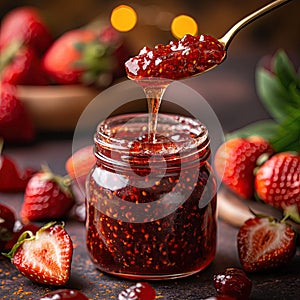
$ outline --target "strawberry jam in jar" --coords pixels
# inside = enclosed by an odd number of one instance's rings
[[[87,248],[92,260],[101,271],[130,279],[167,279],[183,277],[193,274],[203,269],[211,263],[215,255],[216,247],[216,182],[210,163],[210,142],[206,127],[197,120],[187,117],[165,114],[159,114],[155,138],[148,139],[148,114],[127,114],[111,117],[99,124],[94,138],[96,163],[88,176],[86,183],[87,205],[87,238]]]

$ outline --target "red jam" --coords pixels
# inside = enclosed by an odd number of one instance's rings
[[[60,289],[48,293],[39,299],[42,300],[65,300],[69,299],[78,300],[88,300],[88,298],[83,294],[80,291],[72,289]]]
[[[152,286],[145,282],[139,282],[132,286],[131,286],[125,290],[122,291],[118,296],[118,300],[154,300],[156,295],[156,293]]]
[[[180,40],[172,41],[166,45],[159,44],[153,48],[145,47],[142,49],[138,55],[128,60],[125,64],[127,74],[130,79],[138,80],[145,78],[165,78],[175,80],[186,78],[206,71],[222,62],[226,54],[223,44],[213,37],[206,35],[194,36],[190,35],[186,35]]]
[[[155,143],[149,142],[148,133],[148,115],[131,114],[110,118],[99,125],[95,138],[95,154],[97,162],[87,179],[87,248],[94,263],[102,271],[127,278],[140,279],[164,279],[188,276],[205,268],[214,258],[216,247],[216,187],[214,175],[209,162],[210,154],[209,140],[206,128],[199,121],[184,117],[168,115],[160,115],[157,130]]]

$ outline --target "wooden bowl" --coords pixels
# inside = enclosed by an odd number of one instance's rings
[[[34,124],[38,130],[45,131],[72,131],[76,126],[78,119],[85,108],[93,98],[101,92],[97,89],[80,85],[35,86],[20,86],[17,87],[17,95],[24,104]]]

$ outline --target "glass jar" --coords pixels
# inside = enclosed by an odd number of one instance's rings
[[[126,278],[137,279],[167,279],[183,277],[193,274],[203,269],[213,261],[216,249],[216,181],[209,162],[210,154],[209,136],[206,127],[198,121],[187,117],[163,114],[159,114],[158,125],[154,142],[148,141],[148,114],[128,114],[110,118],[99,124],[94,138],[95,148],[96,164],[88,176],[86,183],[87,205],[87,249],[95,265],[102,271]]]

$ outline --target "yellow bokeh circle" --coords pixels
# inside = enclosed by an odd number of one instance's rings
[[[112,26],[117,30],[122,32],[126,32],[129,31],[134,28],[137,22],[137,15],[135,11],[132,7],[125,5],[119,5],[113,9],[110,19]]]
[[[195,35],[198,33],[198,27],[197,23],[192,17],[185,15],[179,15],[172,20],[171,29],[173,36],[180,39],[181,38],[186,34]]]

